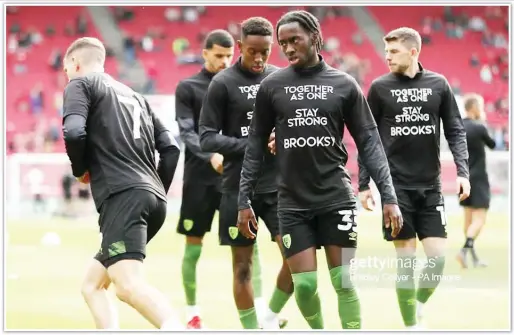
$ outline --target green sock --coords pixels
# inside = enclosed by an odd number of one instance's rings
[[[238,310],[240,321],[244,329],[259,329],[257,315],[256,311],[254,307],[251,308],[246,310]]]
[[[427,263],[420,278],[416,297],[418,301],[422,303],[426,303],[435,290],[439,283],[444,270],[445,260],[444,255],[439,257],[430,257],[427,259]]]
[[[253,249],[252,272],[252,281],[254,296],[255,298],[259,298],[262,297],[262,285],[261,266],[258,248],[256,243],[255,242]]]
[[[319,295],[317,289],[317,274],[316,270],[311,272],[307,272],[292,274],[294,286],[295,299],[302,314],[309,325],[313,329],[323,329],[324,325]]]
[[[416,291],[414,279],[414,268],[416,257],[412,256],[405,257],[399,257],[398,267],[397,271],[398,279],[396,282],[396,288],[397,298],[403,321],[405,326],[413,326],[417,324],[416,315]]]
[[[361,329],[361,319],[360,302],[350,277],[350,265],[344,265],[330,269],[330,275],[332,284],[337,294],[338,300],[338,308],[341,324],[343,329]]]
[[[182,268],[182,275],[183,285],[185,293],[186,298],[186,302],[188,306],[196,306],[196,268],[198,260],[201,254],[202,245],[198,245],[186,244],[185,252],[183,257]]]
[[[287,293],[281,290],[277,287],[276,287],[272,295],[270,300],[269,305],[270,310],[274,313],[279,314],[285,305],[292,295],[292,293]]]

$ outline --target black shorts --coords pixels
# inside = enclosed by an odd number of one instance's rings
[[[255,239],[248,239],[239,233],[237,226],[238,206],[238,193],[223,193],[220,206],[219,237],[220,245],[239,246],[248,246],[255,244]],[[279,233],[279,226],[277,214],[277,209],[278,199],[277,192],[262,194],[256,194],[252,202],[252,207],[257,218],[263,220],[271,235],[271,239],[273,242],[275,238]]]
[[[483,179],[471,179],[470,181],[471,189],[470,196],[464,200],[460,201],[460,205],[464,207],[468,207],[476,209],[488,209],[490,205],[490,201],[491,195],[490,186],[487,178]]]
[[[183,186],[182,200],[179,221],[177,227],[177,232],[187,236],[202,237],[211,230],[212,222],[214,218],[215,212],[219,208],[221,196],[219,189],[216,185],[204,185],[199,183],[185,182]]]
[[[383,233],[384,239],[388,241],[399,240],[406,240],[418,237],[420,241],[428,237],[432,237],[447,238],[447,233],[446,229],[447,221],[445,210],[444,199],[440,191],[436,189],[416,189],[412,190],[408,189],[395,188],[399,205],[403,218],[403,227],[399,234],[393,239],[391,235],[391,228],[386,228],[383,224]]]
[[[167,206],[166,202],[158,197],[153,193],[149,191],[141,189],[131,189],[113,195],[104,201],[100,209],[99,223],[102,236],[101,247],[95,258],[103,264],[106,268],[120,260],[125,259],[130,259],[143,260],[146,256],[146,245],[155,236],[162,226],[166,218]]]
[[[357,224],[356,220],[357,212],[356,206],[331,206],[333,207],[316,210],[279,210],[280,230],[286,258],[288,258],[300,252],[313,247],[319,249],[323,246],[336,246],[344,248],[357,248]]]

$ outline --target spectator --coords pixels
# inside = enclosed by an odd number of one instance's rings
[[[21,32],[21,26],[19,25],[20,24],[16,22],[14,23],[10,26],[9,31],[12,34],[16,34]]]
[[[7,52],[10,54],[15,54],[18,49],[18,39],[17,39],[15,34],[10,34],[7,41]]]
[[[146,52],[152,52],[154,49],[154,43],[153,39],[149,35],[145,35],[142,39],[141,41],[141,45],[142,49]]]
[[[474,67],[478,67],[480,65],[480,61],[478,55],[475,53],[474,52],[471,56],[470,61],[470,66]]]
[[[49,24],[45,30],[45,33],[47,37],[51,37],[55,36],[56,31],[54,26],[51,23],[50,26]]]
[[[30,92],[30,107],[32,114],[37,115],[41,114],[43,110],[44,104],[44,98],[43,87],[41,83],[37,83],[32,89]]]
[[[185,22],[192,23],[196,23],[198,19],[199,16],[197,11],[196,8],[192,7],[187,7],[183,9],[183,19]]]
[[[486,31],[486,24],[484,20],[481,17],[477,16],[473,16],[469,21],[468,28],[473,31],[478,32],[483,32],[485,29]]]
[[[61,53],[60,49],[54,49],[51,54],[50,58],[49,63],[51,67],[54,71],[60,71],[62,68],[63,58],[62,51]]]
[[[130,64],[133,64],[136,60],[136,54],[135,43],[134,39],[130,36],[126,36],[123,43],[124,49],[125,61]]]
[[[480,76],[481,80],[485,83],[490,84],[493,78],[492,72],[490,67],[486,64],[484,64],[481,69],[480,72]]]
[[[324,44],[324,47],[325,51],[330,52],[332,52],[339,49],[340,47],[340,43],[339,38],[331,36],[333,37],[329,37]]]
[[[182,54],[183,52],[189,48],[189,41],[185,38],[182,37],[175,40],[174,41],[172,46],[173,50],[173,51],[177,56]]]
[[[88,22],[87,17],[85,13],[81,13],[76,19],[76,30],[77,34],[82,36],[83,35],[87,34],[88,30]]]
[[[175,8],[169,7],[170,8],[166,8],[164,14],[165,17],[168,22],[176,22],[180,20],[181,16],[181,14],[179,10]]]

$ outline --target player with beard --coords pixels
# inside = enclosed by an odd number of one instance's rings
[[[469,156],[470,176],[471,192],[469,197],[459,203],[464,209],[464,214],[465,220],[464,224],[465,244],[457,256],[457,259],[463,268],[467,268],[467,253],[470,252],[474,267],[487,267],[486,263],[479,260],[474,247],[474,243],[485,224],[491,196],[488,175],[486,165],[486,159],[485,146],[494,149],[496,144],[489,134],[482,117],[484,114],[484,101],[482,97],[476,94],[468,94],[463,99],[466,117],[463,121],[466,133]]]
[[[410,28],[400,28],[392,31],[384,37],[386,60],[391,72],[374,80],[368,92],[368,102],[375,118],[387,156],[398,200],[405,222],[402,232],[397,236],[392,236],[389,228],[384,227],[384,238],[388,241],[393,241],[398,259],[398,278],[403,278],[396,282],[397,297],[404,324],[408,327],[416,327],[421,321],[423,307],[438,285],[444,269],[447,232],[445,228],[447,224],[443,196],[441,192],[440,135],[440,125],[442,120],[444,132],[457,167],[456,193],[458,193],[461,201],[469,196],[470,190],[466,136],[459,110],[449,84],[443,75],[425,69],[418,60],[421,49],[421,38],[418,32]],[[367,168],[359,161],[359,197],[364,208],[372,210],[373,200],[369,186],[370,178]],[[419,281],[417,291],[413,276],[416,246],[416,235],[422,244],[427,258],[427,264]]]
[[[176,232],[186,236],[186,243],[182,263],[182,280],[186,298],[187,310],[188,329],[202,329],[202,323],[200,317],[200,312],[197,306],[196,291],[197,286],[196,273],[197,264],[201,254],[204,235],[210,231],[215,212],[219,209],[221,195],[220,184],[220,173],[222,172],[223,156],[217,153],[201,152],[198,131],[198,121],[203,99],[210,83],[215,74],[231,65],[234,53],[234,40],[230,33],[224,30],[214,30],[207,35],[204,43],[203,56],[205,62],[200,72],[179,82],[175,95],[175,101],[176,119],[179,127],[181,139],[185,145],[185,157],[182,195],[181,212]]]
[[[220,207],[219,237],[221,245],[231,246],[233,271],[233,294],[243,328],[248,329],[276,329],[280,327],[278,315],[290,297],[293,289],[291,276],[285,260],[278,275],[276,287],[264,316],[255,308],[252,280],[252,256],[255,246],[255,239],[240,235],[237,226],[237,201],[241,168],[246,147],[249,123],[252,117],[255,97],[260,81],[278,69],[266,63],[271,51],[273,39],[273,26],[267,19],[254,17],[244,21],[241,26],[241,39],[238,44],[241,55],[233,66],[221,72],[213,78],[204,100],[199,123],[201,149],[207,152],[216,152],[223,155],[222,195]],[[277,213],[277,201],[276,166],[274,156],[268,152],[264,162],[266,167],[256,191],[256,215],[264,221],[270,232],[273,240],[280,242]]]
[[[72,173],[82,183],[91,183],[91,191],[99,217],[99,226],[102,236],[101,247],[88,269],[82,288],[82,294],[93,316],[97,329],[113,329],[119,327],[114,307],[110,301],[107,291],[112,281],[115,287],[117,297],[135,309],[154,326],[161,329],[182,329],[178,318],[163,294],[147,283],[144,277],[143,261],[146,257],[146,246],[158,232],[164,223],[167,209],[166,196],[173,179],[180,152],[177,144],[169,131],[141,95],[104,73],[105,47],[98,39],[85,37],[77,40],[70,45],[64,57],[64,70],[70,81],[65,88],[63,106],[63,132],[67,155],[71,161]],[[155,151],[159,152],[159,163],[156,167]]]
[[[356,219],[357,210],[348,170],[344,167],[349,157],[342,141],[346,124],[378,186],[383,198],[385,221],[392,226],[394,236],[401,229],[402,221],[390,175],[387,161],[374,120],[364,96],[356,81],[349,75],[329,66],[320,55],[323,41],[319,22],[313,15],[305,11],[293,11],[284,15],[277,23],[277,38],[282,51],[288,58],[290,66],[275,72],[262,81],[257,95],[240,182],[238,227],[243,235],[252,238],[257,227],[256,215],[259,202],[256,193],[262,180],[259,176],[268,170],[263,161],[267,151],[268,138],[275,126],[275,148],[279,171],[279,199],[278,212],[283,247],[293,279],[295,297],[300,311],[311,328],[316,329],[324,328],[320,299],[318,293],[316,248],[324,246],[332,283],[337,295],[339,315],[343,329],[361,329],[360,303],[351,279],[350,262],[354,258],[357,245]]]

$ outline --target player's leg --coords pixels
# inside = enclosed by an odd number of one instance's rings
[[[467,268],[467,256],[469,249],[470,241],[467,237],[469,228],[472,222],[472,211],[471,204],[473,197],[473,192],[469,197],[463,200],[458,204],[463,208],[464,216],[464,232],[465,242],[463,248],[459,252],[456,257],[457,261],[463,269]]]
[[[485,267],[488,265],[480,260],[476,252],[475,246],[475,242],[485,224],[487,215],[487,208],[473,208],[472,211],[472,222],[467,232],[466,237],[466,244],[470,251],[472,257],[473,263],[475,267]]]
[[[219,241],[222,246],[231,246],[233,274],[233,293],[236,306],[238,310],[240,321],[244,329],[258,329],[259,327],[257,315],[254,303],[254,299],[252,281],[252,272],[253,246],[255,241],[246,238],[240,234],[237,225],[237,193],[224,193],[221,199],[219,217]]]
[[[424,191],[422,197],[423,201],[414,218],[416,225],[416,229],[419,239],[423,245],[424,251],[427,258],[425,266],[420,276],[416,297],[417,301],[417,313],[418,319],[423,319],[423,314],[424,306],[435,291],[440,282],[444,270],[445,262],[445,255],[447,243],[447,221],[444,203],[444,199],[441,193],[436,190]]]
[[[392,241],[396,251],[397,279],[395,283],[397,300],[404,325],[408,328],[418,328],[418,323],[416,309],[416,286],[414,274],[416,259],[416,232],[413,219],[413,214],[415,210],[412,204],[410,191],[396,188],[397,197],[404,222],[403,227],[398,236],[394,238],[391,235],[391,228],[385,228],[383,222],[383,232],[385,241]]]
[[[197,305],[197,279],[196,272],[197,266],[202,250],[203,238],[206,232],[210,231],[215,212],[219,205],[220,195],[217,191],[214,186],[195,184],[190,182],[184,184],[183,188],[180,218],[177,227],[177,232],[185,236],[186,240],[181,269],[182,281],[187,305],[186,316],[188,322],[187,327],[193,329],[202,329],[199,309]]]
[[[281,257],[283,261],[276,280],[276,285],[268,305],[265,305],[262,313],[258,310],[259,321],[263,329],[277,329],[284,328],[287,324],[287,320],[278,317],[283,308],[292,295],[293,291],[293,283],[291,274],[283,252],[283,247],[279,231],[279,222],[277,214],[278,196],[276,192],[268,194],[260,195],[254,201],[257,205],[254,209],[257,216],[261,217],[268,229],[272,237],[272,241],[277,243]],[[254,293],[255,291],[255,281],[254,283]],[[257,244],[255,244],[254,249],[256,248]]]
[[[361,319],[360,302],[358,296],[351,278],[350,268],[352,259],[354,259],[357,246],[356,208],[352,207],[343,208],[339,207],[326,210],[316,213],[317,240],[320,246],[324,246],[332,285],[337,295],[339,317],[343,329],[361,329]]]
[[[116,289],[116,294],[119,299],[134,308],[154,326],[163,329],[179,329],[183,328],[178,321],[178,317],[163,294],[146,282],[143,271],[143,259],[145,258],[146,244],[157,233],[164,222],[166,215],[166,203],[149,191],[135,189],[116,194],[106,201],[101,220],[101,230],[103,234],[102,247],[96,258],[106,267],[109,276]]]
[[[95,259],[93,259],[87,270],[81,289],[82,295],[93,317],[97,329],[119,329],[118,313],[115,304],[109,296],[107,290],[111,283],[105,268],[100,262]]]
[[[473,263],[475,267],[485,267],[486,263],[480,261],[475,250],[475,242],[483,227],[485,225],[487,213],[490,203],[490,188],[487,180],[479,180],[477,181],[472,181],[473,190],[471,196],[467,200],[469,199],[469,205],[468,209],[470,218],[470,223],[465,232],[465,236],[466,238],[464,246],[458,255],[458,259],[463,267],[467,267],[467,264],[459,260],[465,256],[467,251],[469,251],[472,257]]]
[[[252,282],[254,298],[254,303],[258,318],[260,324],[262,317],[266,310],[266,304],[265,299],[263,295],[262,278],[262,268],[260,256],[259,252],[258,243],[255,243],[253,248],[252,271]]]
[[[293,211],[279,210],[278,214],[280,225],[280,232],[283,249],[292,277],[294,290],[295,299],[300,310],[304,318],[312,329],[323,329],[324,327],[320,298],[318,292],[316,247],[317,247],[315,231],[313,231],[312,216],[308,211]]]

